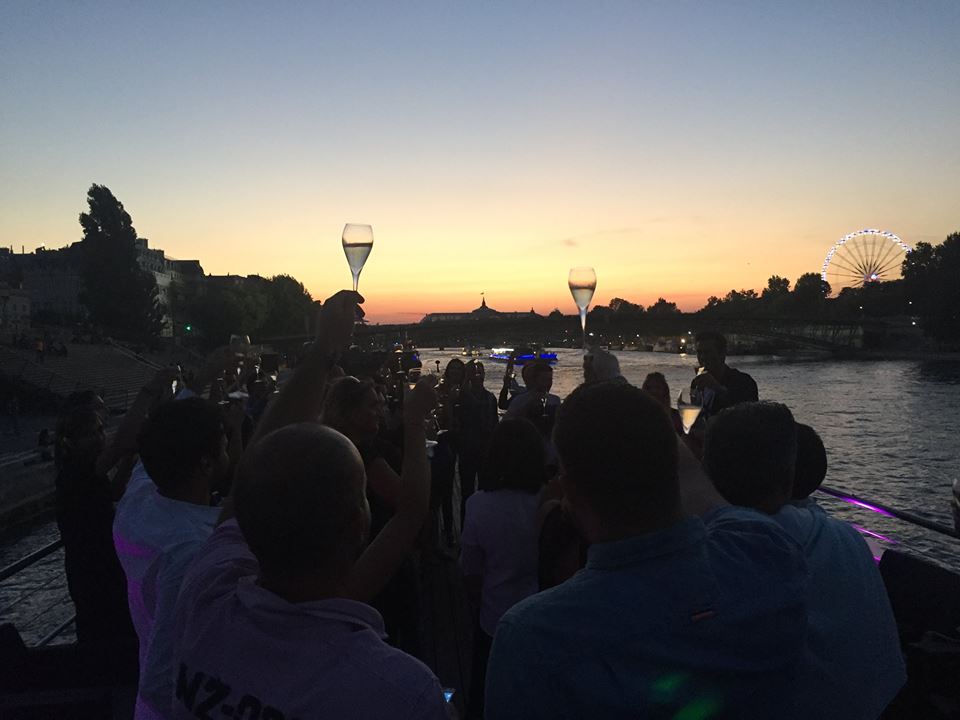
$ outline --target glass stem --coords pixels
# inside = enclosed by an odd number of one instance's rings
[[[353,291],[356,292],[358,291],[358,285],[360,272],[354,272],[352,273],[353,279]]]
[[[584,351],[587,349],[587,342],[585,329],[587,316],[587,312],[586,308],[579,308],[579,312],[582,330],[583,344]]]

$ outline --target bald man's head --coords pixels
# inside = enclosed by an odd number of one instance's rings
[[[336,430],[313,423],[301,423],[276,430],[263,438],[244,455],[234,487],[234,499],[237,521],[264,574],[292,577],[307,574],[341,572],[345,561],[352,559],[363,545],[362,527],[368,520],[365,499],[365,476],[362,461],[353,444]]]

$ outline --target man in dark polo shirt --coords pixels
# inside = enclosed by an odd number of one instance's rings
[[[700,392],[703,399],[704,415],[708,417],[715,415],[722,410],[740,403],[759,400],[757,384],[750,375],[730,367],[725,364],[727,345],[725,337],[718,332],[708,330],[697,334],[696,339],[698,362],[705,371],[695,377],[691,384],[691,389]]]

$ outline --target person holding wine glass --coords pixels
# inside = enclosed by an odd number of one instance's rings
[[[506,413],[506,417],[525,417],[538,425],[541,418],[545,416],[553,417],[561,402],[560,397],[550,392],[553,382],[553,369],[546,360],[539,359],[524,365],[523,377],[527,385],[527,391],[513,398]]]
[[[661,372],[650,372],[643,381],[641,389],[648,393],[667,410],[671,420],[672,425],[679,436],[684,436],[684,431],[679,411],[671,406],[669,386],[665,377]]]
[[[690,389],[699,395],[703,409],[702,417],[708,418],[727,408],[740,403],[758,400],[758,389],[756,383],[749,375],[726,365],[727,339],[720,333],[710,329],[696,334],[697,359],[701,369],[691,383]]]

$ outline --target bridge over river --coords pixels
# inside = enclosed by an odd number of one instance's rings
[[[652,345],[660,341],[677,341],[709,328],[722,332],[743,347],[759,347],[767,351],[810,350],[846,354],[869,348],[892,347],[899,349],[916,348],[923,336],[908,318],[875,319],[852,321],[818,321],[776,318],[705,319],[690,314],[670,318],[613,319],[609,317],[588,319],[588,331],[594,333],[591,342],[617,347]],[[409,341],[420,347],[489,347],[534,344],[546,347],[576,347],[582,342],[579,321],[576,316],[422,323],[402,325],[367,325],[359,327],[356,333],[357,345],[367,348],[386,348],[396,343]],[[305,336],[257,338],[257,342],[270,344],[282,351],[293,351],[310,337]]]

